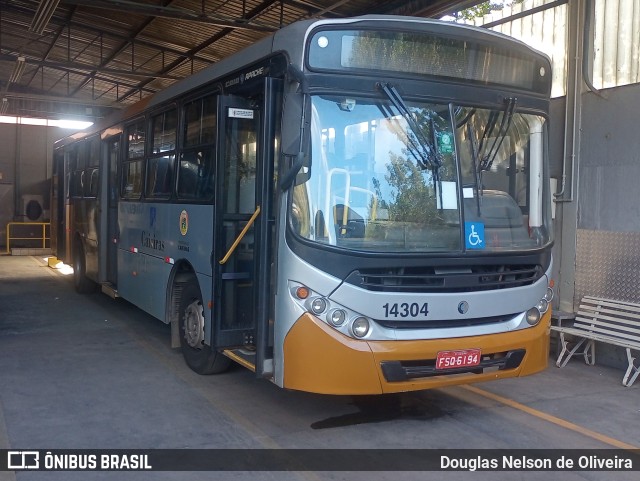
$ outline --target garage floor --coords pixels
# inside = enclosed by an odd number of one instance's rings
[[[43,258],[0,256],[0,449],[209,448],[563,448],[587,449],[628,448],[640,446],[640,382],[628,389],[621,385],[623,371],[599,366],[589,367],[577,360],[560,370],[551,365],[544,373],[531,377],[401,395],[374,401],[342,397],[321,396],[283,390],[239,367],[219,376],[198,376],[186,367],[179,351],[170,349],[169,328],[124,301],[97,294],[82,296],[74,292],[70,278],[47,266]],[[469,479],[470,473],[362,472],[220,472],[216,473],[188,472],[119,473],[109,472],[24,472],[0,472],[0,480],[207,479],[308,479],[355,480]],[[580,472],[551,473],[552,479],[587,480],[612,479],[638,479],[638,473]],[[550,479],[547,472],[475,472],[473,479]]]

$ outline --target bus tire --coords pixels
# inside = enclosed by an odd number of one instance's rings
[[[215,374],[223,372],[230,366],[231,361],[225,356],[204,343],[204,308],[198,283],[194,278],[185,283],[180,296],[179,329],[180,342],[183,355],[186,363],[194,372],[204,375]]]
[[[86,294],[94,292],[96,288],[96,284],[86,276],[86,262],[83,247],[79,242],[74,250],[73,278],[75,290],[81,294]]]

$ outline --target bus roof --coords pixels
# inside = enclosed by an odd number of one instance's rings
[[[356,17],[333,19],[312,19],[299,21],[285,26],[272,35],[261,40],[240,51],[213,64],[130,106],[103,119],[84,131],[73,134],[56,142],[57,147],[78,139],[101,132],[125,119],[135,117],[146,109],[162,105],[183,94],[206,85],[266,57],[273,52],[282,51],[286,52],[292,65],[302,70],[304,47],[307,35],[313,29],[320,26],[336,26],[360,23],[379,23],[381,27],[386,26],[391,27],[401,23],[406,28],[428,25],[434,32],[456,29],[468,36],[487,41],[499,39],[503,41],[508,40],[535,55],[548,58],[546,55],[512,37],[479,27],[434,19],[418,17],[383,15],[365,15]]]

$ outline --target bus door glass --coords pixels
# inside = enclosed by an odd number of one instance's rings
[[[87,277],[99,282],[99,238],[101,234],[100,221],[100,208],[99,197],[100,193],[99,184],[99,170],[101,141],[99,136],[95,136],[85,142],[85,148],[83,153],[85,158],[85,168],[83,172],[83,186],[82,199],[83,233],[85,241],[84,247]]]
[[[57,256],[62,259],[65,251],[64,244],[64,234],[65,230],[64,217],[64,209],[65,195],[64,182],[65,178],[64,167],[64,154],[62,149],[58,149],[54,151],[53,166],[53,172],[52,183],[51,200],[50,204],[51,208],[51,248],[53,253]]]
[[[118,228],[118,186],[117,169],[120,146],[120,136],[107,140],[107,173],[106,178],[107,184],[106,189],[107,197],[106,201],[107,211],[106,259],[106,271],[107,279],[113,286],[117,286],[117,243],[119,235]]]
[[[216,276],[214,280],[215,344],[219,347],[253,345],[256,324],[255,309],[255,261],[254,240],[259,214],[255,217],[255,222],[247,228],[256,210],[257,167],[259,160],[259,134],[261,115],[260,104],[244,97],[223,96],[220,103],[220,145],[218,187],[215,211],[214,259]]]

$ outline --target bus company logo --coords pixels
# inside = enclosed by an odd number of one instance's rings
[[[160,251],[164,251],[165,247],[163,240],[156,238],[155,234],[144,231],[142,231],[141,238],[141,245],[147,248]]]
[[[188,214],[186,210],[182,210],[181,214],[180,215],[179,224],[181,235],[184,236],[187,234],[188,228]]]
[[[226,81],[224,84],[224,87],[227,88],[237,85],[242,84],[246,81],[250,80],[250,79],[265,75],[267,72],[267,68],[263,66],[250,71],[245,73],[240,74],[239,76]]]
[[[156,207],[150,207],[150,213],[149,211],[150,219],[150,227],[154,227],[156,221],[157,215],[157,211]]]
[[[458,304],[458,312],[461,314],[465,314],[468,312],[469,306],[468,302],[467,301],[463,301]]]
[[[39,459],[40,455],[39,451],[7,451],[7,469],[12,470],[39,469],[40,467],[40,463]]]
[[[236,78],[226,81],[224,85],[226,89],[227,88],[241,83],[240,77],[236,77]]]
[[[255,69],[244,74],[244,80],[248,80],[253,78],[256,77],[264,75],[264,70],[265,70],[264,66],[259,68]]]

